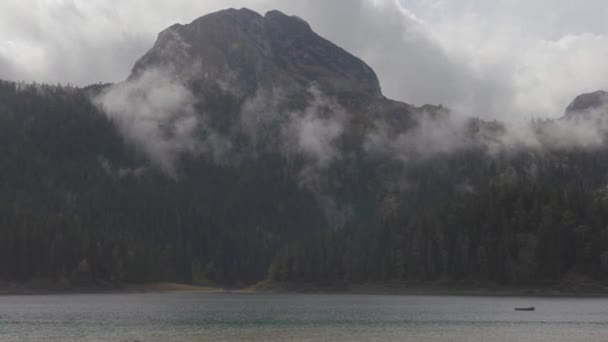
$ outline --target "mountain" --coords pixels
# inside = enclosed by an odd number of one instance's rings
[[[123,83],[76,88],[0,81],[0,280],[11,282],[115,286],[123,283],[167,281],[240,287],[266,279],[281,283],[358,284],[373,282],[482,283],[521,286],[581,285],[581,280],[603,283],[608,278],[608,156],[605,143],[606,128],[596,120],[542,120],[514,129],[503,123],[458,117],[439,105],[418,107],[384,98],[375,72],[361,60],[316,34],[305,21],[273,10],[263,16],[247,9],[231,9],[204,16],[187,25],[175,25],[162,32],[153,47],[137,63]],[[566,112],[573,113],[598,106],[604,94],[579,97]]]
[[[364,95],[370,98],[382,98],[379,81],[373,70],[364,62],[316,34],[306,22],[296,17],[290,17],[278,11],[271,11],[264,16],[247,9],[230,9],[202,17],[187,25],[175,25],[160,33],[157,41],[153,48],[135,64],[131,77],[136,77],[147,69],[171,66],[181,74],[183,80],[196,83],[203,91],[223,83],[237,94],[245,96],[254,94],[260,87],[283,88],[302,93],[313,82],[325,93],[345,98]]]
[[[174,25],[160,33],[155,44],[135,65],[129,78],[132,81],[141,78],[146,72],[163,70],[175,77],[179,84],[186,84],[196,98],[198,112],[223,112],[222,116],[234,117],[239,115],[245,102],[257,96],[263,96],[264,102],[277,102],[282,111],[304,110],[314,99],[312,90],[318,92],[353,114],[354,124],[361,126],[370,126],[375,119],[391,122],[391,126],[404,128],[413,124],[408,115],[418,115],[423,111],[406,104],[386,99],[382,94],[378,78],[373,70],[363,61],[315,33],[306,21],[294,16],[288,16],[278,11],[270,11],[263,16],[248,9],[229,9],[204,16],[186,25]],[[438,107],[429,106],[425,111],[439,111]],[[218,109],[217,103],[223,103]]]
[[[583,94],[576,97],[571,104],[567,107],[565,117],[572,117],[581,114],[587,113],[598,110],[605,109],[608,104],[608,92],[604,91],[598,91],[590,93]]]

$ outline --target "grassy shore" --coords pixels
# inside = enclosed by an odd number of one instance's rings
[[[210,293],[223,292],[227,291],[219,287],[205,286],[201,286],[184,284],[164,282],[160,283],[136,284],[129,284],[121,286],[121,290],[125,292],[155,292],[159,293],[174,292],[205,292]]]
[[[76,286],[67,282],[42,280],[19,283],[0,282],[0,295],[99,293],[172,293],[176,292],[221,293],[294,293],[327,294],[422,295],[460,296],[544,296],[567,297],[608,297],[608,284],[596,282],[585,279],[577,279],[577,281],[570,281],[557,284],[546,284],[534,286],[503,286],[491,283],[473,282],[441,283],[443,282],[402,282],[357,284],[335,283],[280,283],[266,280],[247,288],[228,289],[214,286],[202,286],[164,282],[137,284],[124,284],[118,285],[99,283],[82,286]]]
[[[207,286],[200,286],[165,282],[138,284],[122,284],[118,285],[101,283],[82,285],[73,285],[66,282],[41,280],[24,283],[8,282],[0,283],[0,295],[56,294],[91,293],[160,293],[183,292],[218,293],[228,291],[219,287]]]
[[[270,281],[263,281],[251,288],[256,292],[269,293],[312,293],[343,294],[370,294],[377,295],[381,294],[402,295],[421,295],[460,296],[525,296],[568,297],[608,297],[608,284],[590,282],[550,284],[535,286],[504,286],[488,283],[397,283],[338,284],[300,283],[278,283]]]

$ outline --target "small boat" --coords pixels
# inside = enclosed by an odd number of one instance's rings
[[[517,311],[535,311],[535,307],[518,307],[514,309]]]

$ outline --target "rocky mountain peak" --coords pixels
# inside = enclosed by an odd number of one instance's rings
[[[608,92],[602,90],[594,92],[580,95],[567,107],[565,115],[566,118],[573,117],[583,114],[588,114],[593,111],[599,110],[608,106]]]
[[[278,11],[270,11],[263,16],[249,9],[228,9],[204,16],[186,25],[176,24],[161,32],[155,45],[138,61],[133,69],[131,79],[154,68],[171,68],[171,72],[185,82],[195,82],[200,89],[215,87],[219,84],[237,94],[249,96],[261,88],[279,88],[300,91],[314,85],[323,92],[337,97],[348,98],[368,97],[377,99],[382,97],[379,81],[373,70],[361,60],[315,33],[307,22],[295,16],[290,16]]]

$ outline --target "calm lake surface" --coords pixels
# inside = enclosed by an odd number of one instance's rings
[[[197,293],[173,293],[169,294],[127,294],[0,296],[0,341],[276,341],[552,341],[608,341],[608,299],[464,297],[332,295],[205,294]],[[515,312],[514,306],[536,306],[536,312]]]

